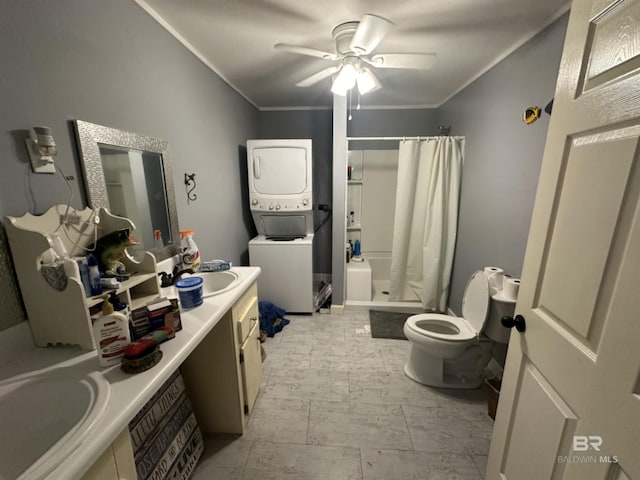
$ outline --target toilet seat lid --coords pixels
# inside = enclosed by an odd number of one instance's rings
[[[488,279],[482,270],[478,270],[472,276],[467,284],[463,298],[462,307],[462,316],[476,335],[479,335],[485,325],[489,309],[490,300]]]

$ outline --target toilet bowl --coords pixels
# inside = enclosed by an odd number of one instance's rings
[[[483,271],[477,271],[471,276],[464,293],[462,309],[463,317],[429,313],[414,315],[407,319],[403,328],[404,334],[411,343],[409,358],[404,369],[406,375],[414,381],[431,386],[449,388],[469,389],[479,387],[483,381],[484,370],[491,357],[491,349],[494,341],[505,342],[505,338],[502,332],[503,328],[498,329],[494,324],[500,325],[500,317],[513,311],[515,301],[510,304],[501,303],[501,308],[494,308],[487,277]],[[495,328],[490,329],[501,334],[500,338],[494,339],[490,338],[483,333],[488,324]]]

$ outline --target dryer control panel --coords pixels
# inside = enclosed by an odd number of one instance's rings
[[[310,195],[300,198],[296,198],[292,199],[287,197],[274,197],[267,199],[258,195],[250,195],[250,205],[252,210],[273,212],[274,211],[290,212],[312,210],[312,203]]]

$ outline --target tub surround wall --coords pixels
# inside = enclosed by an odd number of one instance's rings
[[[79,119],[167,140],[170,146],[180,228],[194,228],[203,258],[225,258],[237,264],[246,263],[246,253],[250,232],[243,209],[246,203],[245,140],[258,135],[258,111],[212,72],[134,2],[78,2],[67,0],[48,2],[1,0],[0,29],[4,38],[0,46],[0,63],[4,66],[0,82],[0,98],[3,114],[0,118],[0,208],[0,217],[44,212],[51,205],[68,201],[69,193],[61,175],[32,174],[23,141],[28,129],[38,125],[51,126],[58,148],[56,162],[66,174],[75,177],[71,182],[74,193],[73,206],[80,209],[86,205],[81,170],[70,120]],[[1,329],[20,320],[19,314],[8,320],[3,303],[20,304],[10,278],[7,252],[1,252],[0,259],[2,311]],[[196,173],[198,200],[188,204],[183,184],[185,172]]]
[[[486,265],[499,265],[516,278],[520,276],[549,119],[545,112],[535,124],[527,125],[521,121],[522,112],[531,104],[542,108],[553,98],[568,18],[566,14],[442,106],[438,111],[438,123],[452,126],[453,134],[466,136],[465,161],[462,178],[459,223],[449,303],[454,312],[459,315],[465,286],[472,273]]]
[[[362,252],[391,252],[392,248],[398,163],[398,150],[364,150],[363,155],[361,197],[362,201],[361,208],[361,229],[360,234]],[[349,189],[350,193],[355,190],[350,184]]]

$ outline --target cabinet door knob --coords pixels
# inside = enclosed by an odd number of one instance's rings
[[[526,325],[525,318],[521,315],[516,315],[515,317],[507,316],[502,317],[501,322],[503,326],[507,328],[511,328],[515,327],[517,331],[523,333],[526,329]]]

